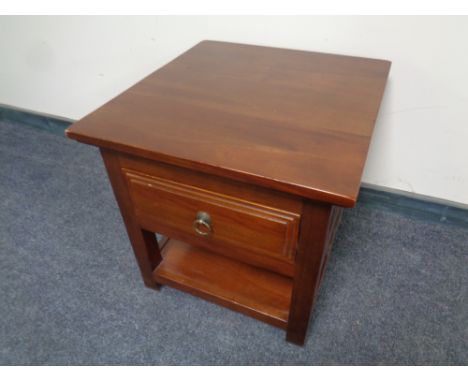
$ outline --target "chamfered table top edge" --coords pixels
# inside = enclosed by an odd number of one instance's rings
[[[321,189],[279,180],[230,168],[220,167],[179,157],[175,157],[165,154],[133,147],[119,143],[74,133],[70,126],[65,132],[67,137],[83,143],[135,156],[185,168],[235,180],[272,189],[308,199],[315,200],[344,207],[354,207],[358,197],[359,187],[356,191],[354,195],[348,195],[336,193]]]

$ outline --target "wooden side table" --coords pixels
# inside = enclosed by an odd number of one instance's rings
[[[369,144],[391,63],[381,60],[209,41],[203,41],[70,127],[66,133],[70,138],[99,147],[145,284],[156,289],[163,283],[246,314],[286,330],[288,341],[303,345],[310,316],[343,207],[352,207],[356,201]],[[155,231],[169,238],[158,244]]]

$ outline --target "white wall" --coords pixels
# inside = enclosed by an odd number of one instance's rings
[[[393,62],[391,73],[368,159],[363,180],[368,183],[448,200],[468,205],[468,17],[136,17],[0,17],[0,103],[74,119],[78,119],[204,38],[389,59]]]

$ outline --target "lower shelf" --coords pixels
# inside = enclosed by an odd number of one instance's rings
[[[162,252],[163,260],[154,272],[154,278],[158,283],[167,285],[203,298],[248,315],[278,327],[285,329],[287,325],[292,289],[292,279],[239,262],[175,240],[170,238],[164,246]]]

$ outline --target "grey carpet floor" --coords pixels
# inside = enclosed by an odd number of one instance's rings
[[[461,228],[418,220],[358,203],[356,208],[345,212],[310,325],[306,346],[302,348],[286,343],[284,332],[255,320],[169,288],[164,288],[159,293],[145,288],[141,281],[118,209],[97,150],[46,132],[4,122],[0,126],[0,364],[154,364],[255,365],[392,364],[468,364],[468,231]]]

